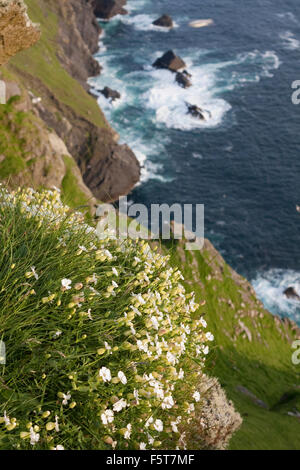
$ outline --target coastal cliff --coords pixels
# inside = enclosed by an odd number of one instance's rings
[[[62,139],[79,168],[85,183],[96,199],[103,201],[112,201],[129,192],[140,179],[140,166],[134,154],[126,144],[118,145],[118,135],[110,126],[93,97],[88,94],[87,78],[91,75],[98,74],[100,70],[98,63],[93,59],[93,53],[97,50],[100,31],[91,3],[84,0],[75,0],[59,2],[52,0],[28,0],[27,4],[30,17],[40,25],[41,39],[34,47],[17,55],[6,68],[8,77],[17,83],[19,87],[39,98],[33,101],[34,113]]]
[[[128,191],[139,172],[139,166],[129,147],[117,145],[118,136],[110,127],[93,97],[87,91],[86,78],[100,70],[92,55],[97,49],[100,29],[94,14],[109,16],[113,10],[118,15],[125,2],[77,0],[61,1],[28,0],[30,17],[41,25],[41,39],[29,51],[21,52],[0,70],[1,75],[6,84],[6,96],[8,103],[0,108],[0,179],[10,186],[60,187],[64,202],[73,207],[99,203],[96,199],[109,200]],[[192,421],[185,430],[190,448],[224,448],[243,420],[242,428],[234,435],[229,444],[232,449],[244,449],[299,448],[299,417],[296,411],[300,409],[299,371],[291,361],[291,343],[300,336],[300,331],[294,323],[271,315],[258,300],[250,284],[230,268],[208,240],[201,251],[185,252],[183,242],[175,241],[158,247],[168,255],[175,272],[179,269],[183,272],[186,292],[194,291],[200,304],[197,314],[205,319],[215,338],[212,351],[207,362],[206,372],[219,379],[220,384],[213,379],[202,380],[199,389],[203,397],[201,413],[191,413]],[[51,272],[57,276],[57,263],[61,271],[56,280],[59,286],[63,276],[71,276],[66,270],[71,262],[77,263],[73,274],[80,271],[79,282],[95,272],[85,251],[78,256],[78,246],[87,242],[78,238],[81,234],[80,230],[73,234],[75,241],[70,252],[58,242],[55,235],[48,254],[51,261]],[[53,321],[53,304],[49,292],[53,287],[51,275],[47,283],[37,282],[36,292],[43,300],[39,303],[28,297],[30,315],[35,308],[39,317],[42,310]],[[32,242],[32,259],[28,259],[28,279],[34,282],[36,273],[31,266],[43,273],[45,261],[34,244],[36,229],[29,219],[25,234],[28,246]],[[125,275],[121,273],[130,256],[145,256],[136,250],[122,260],[122,250],[116,252],[121,258],[117,267],[120,295],[128,295],[126,275],[133,270],[129,264]],[[34,363],[27,366],[29,373],[49,366],[49,378],[53,372],[52,361],[40,363],[40,344],[28,343],[28,352]],[[90,322],[97,308],[104,309],[101,315],[125,309],[116,296],[109,308],[100,301],[92,305],[92,317],[81,317]],[[5,214],[0,220],[6,227],[2,234],[16,233],[18,242],[23,243],[22,223],[16,224],[16,231],[11,231],[11,219]],[[15,272],[5,259],[4,266],[16,280],[24,279],[23,264],[17,260]],[[76,448],[78,428],[66,437]],[[111,448],[112,442],[105,434],[100,446],[106,449]],[[63,330],[60,305],[56,304],[58,326]],[[64,371],[64,354],[54,358],[62,364],[54,372]],[[24,344],[23,340],[17,341],[12,333],[12,349]],[[106,284],[102,288],[104,296],[111,278],[101,274]],[[83,388],[78,392],[78,403],[89,392]],[[78,258],[82,254],[87,257],[85,266],[79,265]],[[140,284],[146,282],[145,271],[139,271]],[[57,252],[58,247],[66,258],[62,265]],[[51,194],[49,204],[54,197],[53,210],[57,210],[57,197]],[[78,327],[76,314],[72,319],[76,336]],[[11,290],[11,306],[16,304],[15,291]],[[18,364],[18,377],[20,373],[18,362],[9,361],[10,370]],[[58,336],[62,346],[67,349],[63,334]],[[79,283],[75,303],[81,301]],[[27,297],[18,291],[21,302],[25,303]],[[48,378],[49,388],[59,382]],[[110,260],[105,258],[107,272],[111,269]],[[237,409],[238,413],[224,395],[224,390]],[[10,256],[10,249],[1,251],[3,256]],[[69,298],[65,308],[74,303],[74,298]],[[100,10],[109,4],[117,9]],[[0,393],[6,393],[5,385],[0,384]],[[20,44],[20,49],[28,46],[27,40]],[[16,398],[22,405],[23,396],[18,394]],[[55,414],[57,393],[52,405]],[[27,387],[23,398],[27,402],[28,392]],[[11,310],[3,303],[5,314]],[[19,339],[23,333],[22,328],[18,328]],[[35,336],[29,331],[26,340]],[[5,302],[9,302],[10,297],[5,293]],[[99,447],[99,442],[94,443],[92,435],[92,445]],[[71,289],[67,289],[64,294],[71,295]],[[37,231],[43,241],[44,233]],[[32,375],[27,382],[33,385]],[[69,335],[70,318],[66,330]],[[106,364],[110,367],[109,355]],[[11,329],[16,328],[12,320]]]

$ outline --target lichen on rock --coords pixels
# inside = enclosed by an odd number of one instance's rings
[[[34,44],[40,38],[40,32],[37,25],[32,23],[27,14],[27,8],[23,0],[0,0],[0,65],[5,64],[9,59],[20,51],[26,49]]]

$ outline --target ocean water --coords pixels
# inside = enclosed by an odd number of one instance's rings
[[[122,141],[129,144],[143,164],[142,180],[130,196],[131,200],[149,205],[155,203],[205,204],[205,233],[235,269],[252,281],[259,296],[271,311],[300,321],[300,309],[296,302],[286,300],[283,295],[284,288],[292,285],[300,292],[300,215],[296,210],[296,204],[300,204],[300,107],[292,104],[292,82],[300,79],[300,2],[296,0],[281,2],[277,0],[190,0],[184,3],[174,0],[128,0],[129,15],[117,17],[108,22],[99,21],[104,29],[97,57],[103,67],[101,76],[90,79],[94,89],[99,90],[106,85],[119,91],[123,97],[112,105],[100,94],[99,102],[108,119],[119,133]],[[187,90],[180,88],[169,71],[154,70],[151,66],[155,59],[170,48],[184,59],[192,76],[193,86]],[[186,115],[186,102],[198,105],[211,112],[211,117],[205,124]],[[171,14],[177,26],[170,31],[154,27],[151,22],[163,13]],[[189,26],[189,21],[209,18],[215,23],[211,26],[195,29]]]

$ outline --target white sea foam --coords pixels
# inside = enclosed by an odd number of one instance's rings
[[[170,28],[161,27],[153,25],[152,23],[157,19],[159,15],[158,15],[137,14],[139,15],[131,16],[126,16],[120,17],[120,20],[125,24],[134,26],[135,29],[141,31],[153,31],[167,33],[170,31]],[[174,28],[178,27],[178,26],[175,22],[174,24]]]
[[[156,70],[150,67],[145,68],[150,74],[153,85],[144,95],[146,107],[154,111],[157,123],[162,124],[169,128],[179,129],[185,131],[196,129],[217,127],[223,123],[225,116],[232,107],[220,94],[232,90],[236,85],[251,82],[257,82],[263,77],[273,77],[272,71],[278,69],[280,62],[275,52],[271,51],[262,52],[256,51],[240,54],[233,60],[225,62],[211,63],[195,67],[194,63],[202,62],[198,51],[197,55],[184,56],[187,67],[192,76],[192,86],[187,89],[179,87],[175,80],[175,75],[167,70]],[[187,103],[198,106],[208,112],[209,117],[205,121],[197,119],[187,114]],[[243,65],[253,65],[253,72],[243,72]],[[223,73],[229,75],[224,85]],[[232,73],[227,74],[227,69],[233,69]]]
[[[284,316],[288,316],[298,322],[300,321],[300,305],[299,301],[287,298],[284,294],[285,289],[289,287],[294,287],[295,291],[300,295],[300,273],[292,270],[287,270],[273,269],[259,275],[251,282],[259,298],[264,304],[264,306],[274,314],[279,314]]]
[[[292,22],[296,24],[299,24],[299,22],[294,13],[290,12],[283,12],[285,13],[281,13],[277,14],[278,17],[285,20],[290,20],[288,21]]]
[[[270,51],[270,50],[263,52],[256,50],[250,52],[239,54],[236,61],[237,65],[246,64],[254,66],[254,69],[259,68],[259,72],[251,76],[249,76],[247,80],[247,76],[241,76],[245,81],[259,81],[261,77],[267,77],[271,78],[275,75],[271,72],[276,70],[280,67],[281,63],[275,51]]]
[[[285,31],[287,32],[280,33],[279,37],[282,39],[284,45],[287,49],[292,50],[296,50],[300,48],[300,42],[291,31]]]

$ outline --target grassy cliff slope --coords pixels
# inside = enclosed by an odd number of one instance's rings
[[[292,343],[295,338],[300,337],[300,332],[296,325],[287,320],[283,321],[266,311],[256,297],[252,287],[247,281],[232,270],[207,240],[202,251],[185,251],[182,242],[175,242],[171,248],[165,246],[163,249],[171,254],[171,258],[173,266],[179,266],[184,275],[186,288],[195,291],[197,297],[206,302],[201,311],[215,337],[215,346],[210,357],[209,370],[217,377],[243,418],[243,426],[233,437],[230,444],[230,449],[300,449],[300,419],[287,414],[300,411],[300,367],[292,364]]]

